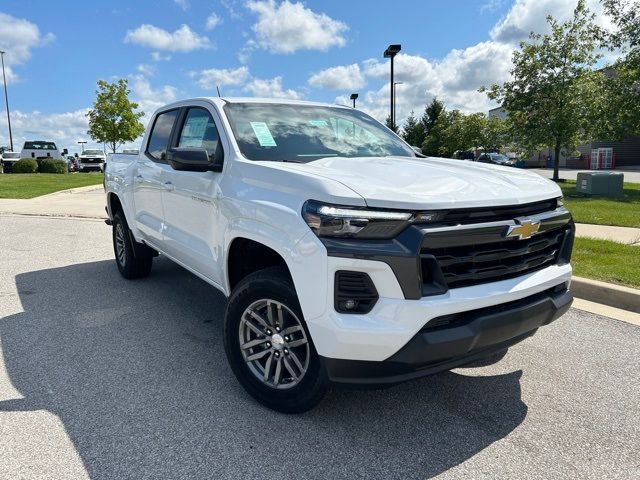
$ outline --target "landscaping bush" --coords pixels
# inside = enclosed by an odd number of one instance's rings
[[[12,171],[14,173],[37,173],[38,169],[38,165],[36,160],[28,158],[22,158],[13,164]]]
[[[63,174],[68,173],[68,166],[66,161],[57,159],[42,159],[39,166],[39,173],[48,173]]]

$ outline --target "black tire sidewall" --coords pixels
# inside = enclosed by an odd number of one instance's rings
[[[299,413],[310,409],[320,401],[326,392],[328,381],[302,314],[297,295],[291,281],[282,269],[270,268],[249,275],[234,290],[227,305],[224,324],[224,345],[229,363],[234,373],[247,392],[261,403],[275,410],[285,413]],[[248,306],[256,301],[265,299],[274,300],[284,304],[296,315],[301,322],[309,342],[310,356],[308,369],[300,383],[292,388],[280,390],[265,385],[251,372],[242,355],[239,343],[239,325],[242,315]]]

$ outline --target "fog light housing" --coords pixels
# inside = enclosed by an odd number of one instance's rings
[[[335,272],[334,300],[334,308],[338,313],[363,314],[370,312],[376,303],[379,297],[378,293],[369,275],[363,272],[348,271],[343,270]]]

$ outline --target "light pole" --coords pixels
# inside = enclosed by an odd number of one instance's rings
[[[356,100],[358,97],[359,96],[358,93],[352,93],[350,97],[350,98],[353,102],[353,107],[355,110],[356,106]]]
[[[393,82],[393,116],[392,120],[394,127],[396,124],[396,85],[400,85],[404,83],[402,82]]]
[[[10,119],[9,105],[8,100],[7,85],[5,72],[4,61],[4,57],[5,51],[0,51],[0,56],[2,65],[3,79],[4,87],[5,99],[7,114],[8,127],[9,131],[10,147],[11,151],[13,151],[13,146],[12,133]]]
[[[79,141],[76,143],[81,144],[82,152],[83,154],[84,150],[84,144],[88,143],[86,142],[88,141]]]
[[[395,128],[395,121],[394,98],[394,58],[401,49],[401,44],[391,44],[386,49],[383,54],[384,58],[390,58],[390,118],[393,125]]]

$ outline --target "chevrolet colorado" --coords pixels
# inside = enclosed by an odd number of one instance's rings
[[[284,412],[304,412],[318,403],[332,383],[384,386],[477,362],[499,358],[510,347],[567,312],[572,300],[570,259],[574,234],[572,218],[562,203],[560,188],[539,175],[507,167],[436,158],[420,158],[409,145],[377,121],[356,109],[308,102],[260,99],[200,98],[170,104],[154,112],[138,155],[111,155],[106,166],[105,188],[117,267],[127,280],[147,276],[158,253],[166,256],[229,296],[224,319],[224,347],[231,369],[247,392],[266,406]]]

